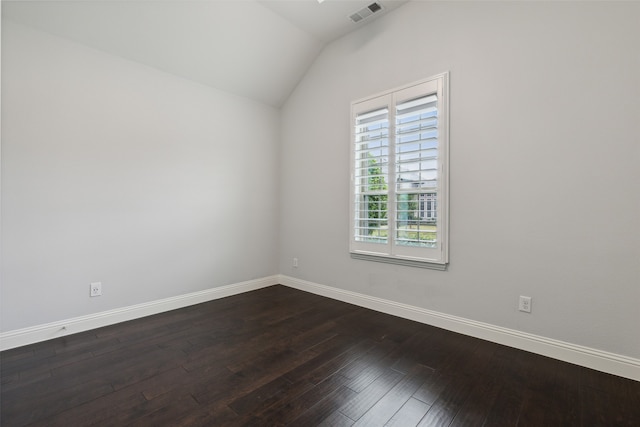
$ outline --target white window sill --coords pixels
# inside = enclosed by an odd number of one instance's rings
[[[392,257],[351,252],[350,255],[352,259],[386,263],[414,267],[445,271],[447,270],[447,264],[416,260]]]

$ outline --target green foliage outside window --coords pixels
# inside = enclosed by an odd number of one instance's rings
[[[386,194],[382,195],[374,195],[376,194],[367,196],[368,219],[372,220],[376,220],[369,223],[369,227],[376,228],[380,226],[380,220],[387,220],[387,203],[388,197]],[[386,191],[388,188],[381,168],[375,159],[369,159],[368,177],[368,189],[371,191]]]

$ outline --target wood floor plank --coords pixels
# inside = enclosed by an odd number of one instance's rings
[[[417,365],[396,384],[361,417],[357,421],[353,426],[382,426],[387,423],[400,408],[402,408],[415,392],[426,380],[430,376],[434,374],[432,369],[421,365]]]
[[[355,422],[340,412],[336,410],[326,418],[319,424],[319,427],[351,427]]]
[[[523,426],[534,426],[538,424],[572,426],[579,425],[578,409],[576,400],[567,397],[567,392],[572,394],[578,392],[577,381],[572,383],[566,378],[559,383],[560,372],[572,369],[568,365],[549,358],[542,358],[536,357],[536,364],[529,377],[528,387],[525,392],[519,422]]]
[[[421,426],[449,426],[465,401],[470,392],[466,385],[466,379],[460,375],[456,375],[453,380],[448,385],[438,398],[430,407],[430,408],[418,425]]]
[[[23,426],[38,427],[154,425],[197,426],[349,426],[353,425],[444,426],[640,426],[640,383],[359,307],[282,286],[271,287],[14,349],[0,353],[0,424],[4,427]]]
[[[351,400],[347,401],[340,407],[339,411],[351,419],[356,421],[360,418],[393,387],[404,377],[404,375],[391,369],[387,369],[368,386],[356,395]]]
[[[428,378],[414,394],[413,397],[424,402],[430,406],[437,401],[441,394],[454,379],[456,374],[454,373],[435,370],[433,375]]]
[[[46,394],[42,394],[36,398],[28,398],[18,401],[8,402],[2,401],[2,407],[3,407],[0,424],[4,426],[9,424],[16,425],[24,425],[48,418],[66,410],[97,398],[114,392],[113,386],[102,379],[98,379],[85,383],[79,384],[73,387],[54,391]]]
[[[455,427],[483,425],[503,388],[503,384],[500,380],[506,369],[509,363],[516,355],[505,351],[507,349],[499,347],[495,348],[488,363],[484,368],[480,369],[476,366],[471,369],[478,369],[481,374],[481,378],[474,382],[475,384],[469,395],[457,412],[450,426]]]
[[[292,421],[289,425],[302,427],[315,426],[319,424],[330,416],[343,401],[351,399],[356,393],[352,390],[345,386],[341,386],[304,412],[298,417]]]
[[[228,370],[223,365],[217,370],[211,370],[204,372],[187,372],[180,366],[167,370],[140,382],[129,386],[137,388],[146,400],[151,400],[166,393],[181,393],[177,390],[183,390],[186,394],[187,390],[193,389],[193,386],[203,381],[215,381],[218,376],[229,374]]]
[[[470,427],[479,425],[483,425],[488,415],[502,388],[501,384],[488,378],[486,381],[480,381],[471,391],[468,395],[463,397],[464,393],[460,393],[461,400],[464,399],[464,403],[459,403],[458,407],[454,409],[450,402],[449,414],[454,416],[453,420],[448,425],[451,427],[461,427],[466,426]],[[429,417],[426,417],[424,421],[425,426],[429,421]],[[445,418],[441,416],[440,419],[450,420],[450,417]],[[433,425],[438,425],[434,421]]]
[[[287,425],[295,419],[299,417],[309,409],[326,397],[332,394],[337,390],[343,387],[347,380],[343,377],[339,375],[335,375],[328,378],[307,391],[297,396],[288,395],[275,405],[272,406],[259,415],[262,421],[263,425]],[[326,414],[327,418],[330,413]],[[331,412],[338,408],[336,407]]]
[[[194,427],[229,426],[256,426],[260,425],[257,419],[252,418],[248,418],[240,422],[238,415],[232,410],[226,406],[213,404],[208,406],[202,406],[185,414],[174,422],[173,426]]]
[[[393,416],[385,425],[385,427],[390,427],[394,426],[398,427],[411,426],[416,426],[429,410],[430,406],[423,402],[414,398],[410,398]]]
[[[365,388],[385,371],[389,367],[398,359],[391,360],[388,356],[393,352],[395,345],[387,340],[381,343],[377,343],[368,351],[354,360],[339,371],[340,375],[350,380],[349,387],[354,391],[359,392]]]
[[[498,426],[503,425],[508,426],[517,425],[521,411],[523,399],[523,393],[521,388],[503,384],[496,397],[491,408],[485,418],[485,425],[494,425]],[[457,415],[462,417],[465,415],[459,414]]]
[[[143,410],[141,415],[133,420],[128,419],[128,416],[123,419],[119,419],[122,423],[132,427],[144,427],[156,425],[162,425],[173,424],[174,420],[183,418],[183,416],[199,407],[198,402],[196,402],[190,394],[176,399],[172,397],[169,401],[165,401],[160,407],[151,409],[147,406]],[[150,406],[157,401],[149,401]]]
[[[310,383],[296,384],[281,376],[260,387],[231,401],[228,406],[237,414],[244,416],[263,409],[280,400],[281,396],[288,393],[297,386],[296,392],[301,393],[313,387]]]
[[[585,386],[581,388],[581,397],[583,401],[581,415],[581,419],[582,425],[603,426],[636,426],[640,425],[640,412],[638,409],[639,402],[632,403],[628,400],[624,398],[620,398],[614,393],[609,393],[603,390],[593,388],[589,386]]]
[[[115,412],[129,412],[135,407],[147,401],[142,394],[136,389],[132,388],[127,388],[75,406],[71,407],[52,416],[41,419],[30,425],[32,427],[58,427],[79,426],[102,425],[109,425],[110,420],[112,420]]]
[[[523,404],[524,398],[524,392],[526,388],[526,378],[532,366],[521,363],[520,357],[524,352],[512,349],[505,350],[501,349],[496,353],[505,363],[500,371],[496,372],[493,378],[497,381],[501,388],[488,413],[485,419],[485,425],[517,425]]]
[[[452,380],[433,403],[425,416],[418,425],[423,426],[449,426],[465,403],[472,389],[469,385],[474,384],[479,384],[485,381],[485,374],[494,354],[496,350],[496,346],[485,342],[479,342],[474,345],[474,351],[465,354],[464,357],[459,358],[456,364],[457,368]],[[484,417],[483,413],[475,413],[472,424],[481,425]]]
[[[359,358],[362,354],[367,352],[375,345],[373,341],[366,339],[359,341],[354,339],[353,344],[327,354],[321,354],[316,358],[300,366],[296,369],[290,371],[285,374],[288,378],[304,378],[314,384],[318,384],[350,365]],[[338,350],[343,350],[339,354]]]

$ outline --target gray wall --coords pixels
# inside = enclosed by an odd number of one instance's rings
[[[279,110],[237,97],[5,21],[2,27],[2,282],[1,293],[2,331],[8,331],[272,275],[277,272],[277,176],[279,129]],[[104,296],[89,299],[89,283],[101,280]]]
[[[301,279],[633,357],[640,357],[639,313],[640,289],[640,114],[640,3],[506,3],[412,2],[327,47],[282,109],[281,226],[280,272]],[[451,74],[451,198],[450,269],[442,272],[354,260],[348,255],[349,109],[351,101],[448,70]],[[533,312],[527,315],[516,310],[519,294],[533,297]],[[292,257],[299,257],[299,268],[292,268]]]

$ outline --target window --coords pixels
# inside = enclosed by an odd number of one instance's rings
[[[350,200],[351,224],[350,250],[352,257],[445,270],[448,258],[448,73],[444,74],[395,90],[352,103],[351,196]]]

